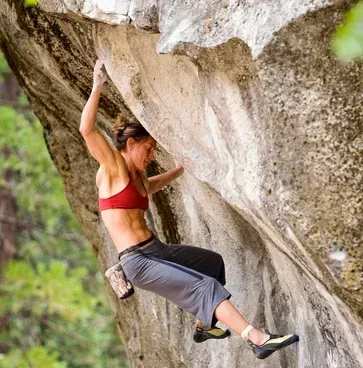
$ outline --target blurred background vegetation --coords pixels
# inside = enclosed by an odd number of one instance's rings
[[[0,368],[82,368],[88,367],[97,368],[129,367],[104,290],[103,278],[98,269],[96,258],[82,233],[65,197],[63,185],[46,148],[41,125],[31,111],[26,98],[21,91],[2,54],[0,54],[0,251]]]
[[[363,58],[363,1],[360,1],[349,10],[345,15],[343,23],[338,28],[335,33],[332,40],[332,49],[341,61],[345,63]]]

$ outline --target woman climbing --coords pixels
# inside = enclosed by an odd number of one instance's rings
[[[152,234],[145,223],[144,214],[148,207],[148,195],[152,195],[183,174],[183,167],[178,167],[163,174],[147,178],[143,174],[149,163],[153,160],[156,142],[139,123],[121,121],[122,125],[116,124],[114,128],[116,149],[112,148],[94,126],[102,87],[108,77],[102,61],[98,60],[95,65],[93,77],[93,89],[82,113],[80,131],[84,138],[90,153],[101,164],[95,178],[99,193],[99,205],[103,221],[119,253],[120,262],[129,281],[137,287],[151,291],[168,299],[185,311],[192,313],[197,319],[194,341],[200,342],[210,339],[221,339],[230,335],[229,330],[223,330],[216,327],[217,321],[221,321],[250,344],[257,358],[264,359],[275,351],[298,341],[298,335],[276,335],[262,331],[250,325],[242,315],[229,301],[231,295],[223,286],[225,282],[224,261],[218,253],[192,246],[164,244]],[[126,296],[131,285],[123,285]]]

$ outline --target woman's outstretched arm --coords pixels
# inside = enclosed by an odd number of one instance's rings
[[[162,189],[171,182],[176,179],[183,174],[184,170],[184,168],[180,166],[176,168],[168,171],[168,172],[148,178],[149,183],[148,194],[153,194],[157,192]]]
[[[103,85],[107,78],[107,73],[104,67],[104,64],[102,60],[97,60],[94,68],[93,79],[93,86],[91,94],[83,110],[81,118],[81,122],[79,130],[84,138],[86,142],[89,151],[94,158],[102,165],[104,165],[110,168],[117,168],[115,157],[112,149],[104,137],[100,134],[95,126],[99,101]]]

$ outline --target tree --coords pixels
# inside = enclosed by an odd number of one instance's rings
[[[128,367],[103,289],[103,280],[97,267],[97,263],[88,243],[84,237],[64,195],[63,185],[50,158],[43,139],[41,124],[30,111],[25,97],[21,94],[15,106],[0,106],[0,150],[6,149],[7,155],[0,158],[1,185],[16,197],[17,211],[16,217],[4,219],[13,222],[16,229],[16,258],[5,265],[0,289],[2,296],[0,315],[3,319],[3,323],[0,327],[0,367],[50,367],[55,368],[78,367]],[[9,71],[1,54],[0,63],[3,78]],[[3,174],[9,170],[13,173],[10,177]]]

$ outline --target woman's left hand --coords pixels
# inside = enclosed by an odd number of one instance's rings
[[[178,161],[174,160],[174,161],[176,168],[177,169],[181,171],[180,174],[181,176],[184,172],[184,168],[180,163],[179,165]]]
[[[96,88],[102,87],[102,86],[106,81],[108,76],[105,68],[104,61],[104,60],[97,59],[94,69],[93,76],[93,86]]]
[[[179,166],[176,167],[176,169],[180,171],[180,175],[182,175],[184,172],[184,167],[179,165]]]

